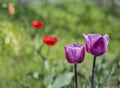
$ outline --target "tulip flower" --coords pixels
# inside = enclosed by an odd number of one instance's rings
[[[43,27],[43,22],[41,21],[36,20],[31,23],[31,24],[33,28],[38,29]]]
[[[102,55],[106,52],[107,52],[108,49],[109,37],[107,34],[103,36],[99,34],[89,34],[87,35],[83,34],[83,35],[85,39],[86,51],[91,54],[94,55],[93,65],[92,70],[92,88],[95,88],[94,81],[94,75],[95,69],[96,57]]]
[[[15,9],[11,4],[8,8],[8,12],[11,16],[12,15],[15,13]]]
[[[78,88],[77,79],[77,63],[82,63],[84,59],[85,53],[85,49],[83,45],[81,43],[80,45],[74,44],[69,44],[71,45],[66,45],[64,48],[65,53],[67,61],[69,62],[67,63],[71,63],[74,64],[75,74],[75,88]]]
[[[55,45],[58,41],[59,40],[55,37],[49,36],[44,36],[43,39],[43,41],[46,45],[51,46]]]
[[[108,50],[109,36],[107,34],[103,36],[102,36],[99,34],[89,34],[87,35],[83,34],[83,35],[85,39],[85,43],[87,52],[95,56],[99,56],[103,54]]]
[[[69,45],[67,45],[64,47],[66,58],[69,64],[70,63],[77,64],[77,63],[81,63],[84,59],[85,50],[83,45],[71,44]]]

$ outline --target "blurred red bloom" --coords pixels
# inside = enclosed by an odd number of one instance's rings
[[[43,41],[46,45],[51,46],[55,45],[58,41],[58,38],[50,36],[44,36],[43,39]]]
[[[43,22],[41,21],[36,20],[31,23],[31,24],[33,28],[38,29],[43,27]]]
[[[11,16],[12,15],[15,13],[15,9],[12,5],[8,7],[8,12]]]

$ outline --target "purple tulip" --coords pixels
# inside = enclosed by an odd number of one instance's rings
[[[95,56],[99,56],[105,53],[105,51],[106,53],[108,49],[109,37],[107,34],[103,36],[102,36],[99,34],[89,34],[87,35],[83,34],[83,35],[85,39],[86,48],[87,52]]]
[[[65,53],[67,61],[69,62],[67,63],[75,63],[73,64],[81,63],[84,59],[85,53],[85,49],[83,45],[81,43],[80,45],[74,44],[69,44],[71,45],[66,45],[64,48]]]

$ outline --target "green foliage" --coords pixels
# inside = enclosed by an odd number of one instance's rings
[[[109,69],[107,68],[108,66],[108,64],[105,59],[105,56],[102,56],[99,61],[99,62],[96,67],[96,71],[95,72],[97,77],[95,78],[97,78],[96,82],[96,86],[102,87],[106,86],[108,81],[113,73],[115,69],[115,66],[114,65],[109,67]]]
[[[52,88],[61,88],[70,84],[72,80],[71,80],[74,74],[72,73],[67,73],[60,75],[55,81]]]
[[[16,27],[15,23],[14,25],[9,22],[5,21],[6,22],[1,22],[0,27],[1,27],[0,30],[0,34],[1,32],[0,39],[1,37],[0,41],[1,45],[0,43],[1,47],[0,49],[2,50],[0,52],[4,52],[9,51],[10,52],[14,52],[14,49],[16,54],[18,49],[19,52],[19,50],[20,46],[19,48],[20,35],[18,31],[15,31],[19,29],[17,25]]]
[[[7,12],[7,7],[11,2],[10,0],[0,4],[0,55],[1,53],[0,60],[0,72],[4,72],[0,74],[0,87],[3,88],[40,88],[38,87],[45,88],[59,88],[64,87],[73,88],[74,83],[73,82],[72,66],[67,64],[65,60],[63,48],[65,44],[72,43],[83,43],[83,39],[82,34],[85,33],[95,33],[106,34],[106,33],[110,35],[110,41],[109,50],[105,57],[99,58],[97,65],[96,76],[97,74],[96,82],[101,85],[103,81],[105,83],[104,88],[108,84],[112,81],[109,82],[111,74],[113,79],[114,76],[119,76],[119,54],[116,58],[116,54],[120,52],[119,46],[120,42],[119,30],[120,26],[120,18],[107,13],[107,14],[100,8],[94,3],[88,2],[84,0],[77,2],[71,1],[67,1],[56,3],[40,3],[28,5],[23,5],[19,3],[15,0],[12,2],[14,6],[16,11],[14,15],[9,15]],[[84,88],[86,81],[86,88],[89,88],[90,84],[89,78],[91,74],[91,57],[88,55],[86,55],[86,58],[83,64],[78,66],[78,76],[80,80],[80,84],[81,88]],[[49,48],[49,55],[45,55],[47,54],[48,47],[43,44],[42,39],[42,35],[53,35],[59,37],[59,43],[54,46]],[[44,22],[44,26],[42,29],[35,31],[31,26],[31,22],[34,20],[40,20]],[[112,62],[108,64],[108,60]],[[119,83],[119,79],[117,79],[118,84]],[[120,11],[117,7],[118,12]],[[120,16],[119,12],[117,15]],[[85,74],[84,69],[86,72]],[[116,80],[113,81],[116,82]]]
[[[118,31],[119,31],[119,26],[120,26],[118,21],[119,21],[118,17],[117,19],[110,15],[106,15],[103,11],[94,4],[86,4],[83,2],[79,3],[75,2],[67,4],[65,3],[59,4],[53,4],[45,5],[47,4],[36,5],[32,4],[30,7],[33,9],[31,10],[37,10],[36,13],[41,17],[40,19],[45,21],[45,26],[46,24],[45,31],[47,33],[57,33],[58,35],[62,33],[63,34],[71,34],[73,37],[78,38],[83,34],[81,33],[99,33],[103,34],[107,33],[111,35],[109,36],[114,39],[120,39]],[[113,34],[113,30],[116,35]],[[63,31],[64,29],[64,33]],[[37,8],[39,9],[36,9]]]

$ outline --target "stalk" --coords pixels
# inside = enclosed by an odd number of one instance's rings
[[[92,88],[95,88],[94,78],[95,66],[96,60],[96,56],[94,56],[93,64],[92,73]]]
[[[75,76],[75,88],[78,88],[77,76],[77,64],[74,64],[74,68]]]

